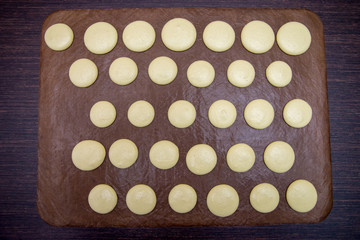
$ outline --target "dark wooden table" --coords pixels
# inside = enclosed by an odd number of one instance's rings
[[[360,1],[316,1],[312,0],[292,1],[272,1],[268,3],[254,0],[243,1],[175,0],[112,1],[108,0],[100,1],[48,1],[44,0],[24,1],[4,1],[0,3],[0,133],[0,239],[73,239],[182,238],[214,239],[218,238],[241,239],[280,239],[326,239],[360,239],[360,80]],[[308,8],[319,15],[324,24],[326,51],[329,106],[331,131],[333,186],[333,208],[328,218],[319,224],[301,225],[225,227],[181,228],[92,228],[62,228],[49,226],[39,218],[36,207],[37,165],[37,140],[40,38],[41,25],[47,15],[56,10],[63,9],[107,8],[124,8],[126,7],[246,7],[269,8]]]

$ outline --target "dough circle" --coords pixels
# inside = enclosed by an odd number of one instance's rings
[[[62,23],[58,23],[49,27],[46,31],[44,37],[45,42],[50,49],[57,51],[61,51],[65,50],[70,47],[73,41],[74,37],[74,35],[72,29],[67,25]]]
[[[288,188],[286,194],[286,198],[289,205],[295,211],[303,213],[311,211],[315,206],[317,202],[317,192],[314,186],[311,182],[308,181],[303,179],[299,179],[291,183]]]
[[[264,161],[267,167],[274,172],[278,173],[282,173],[286,172],[290,170],[294,163],[295,159],[295,154],[293,149],[288,143],[281,141],[276,141],[271,143],[266,147],[266,148],[264,152]]]
[[[256,54],[261,54],[266,52],[270,50],[272,47],[275,41],[275,36],[273,30],[270,25],[262,21],[256,20],[250,22],[246,24],[242,30],[241,35],[241,40],[244,47],[249,51]]]
[[[106,22],[97,22],[88,27],[84,35],[84,43],[87,49],[91,52],[95,54],[105,54],[109,52],[116,46],[118,39],[118,34],[116,29],[110,24]]]
[[[196,118],[196,110],[194,106],[189,102],[185,100],[179,100],[173,103],[172,103],[168,110],[168,118],[171,124],[176,127],[179,128],[184,128],[188,127],[193,124]]]
[[[245,60],[236,60],[230,64],[227,70],[227,75],[229,82],[233,85],[237,87],[246,87],[250,85],[253,81],[255,77],[255,70],[252,64],[249,62]]]
[[[231,48],[233,45],[235,41],[235,32],[233,28],[227,23],[223,21],[213,21],[206,26],[203,33],[203,40],[205,45],[211,50],[217,52],[223,52]]]
[[[197,175],[204,175],[210,172],[215,168],[217,161],[217,156],[215,150],[210,146],[206,144],[198,144],[194,146],[188,151],[188,152],[186,156],[186,164],[189,170],[193,173]]]
[[[175,51],[184,51],[192,47],[195,42],[197,34],[196,29],[192,23],[186,19],[182,18],[175,18],[168,21],[164,26],[161,33],[161,37],[164,44],[168,49]]]
[[[112,103],[111,103],[107,101],[99,101],[93,105],[90,111],[90,119],[92,123],[96,126],[100,128],[104,128],[109,126],[115,121],[116,115],[116,110]]]
[[[280,196],[278,190],[272,185],[268,183],[263,183],[256,185],[252,190],[250,194],[250,202],[253,208],[257,211],[263,213],[267,213],[271,212],[276,209],[279,203]]]
[[[118,58],[112,62],[109,68],[109,76],[111,80],[115,83],[119,85],[127,85],[133,82],[136,78],[138,74],[138,68],[135,62],[131,59],[127,57],[122,57]]]
[[[155,83],[161,85],[165,85],[170,83],[174,80],[177,75],[178,69],[176,63],[170,58],[165,56],[161,56],[154,59],[150,64],[148,69],[148,73],[151,80]]]
[[[102,164],[104,160],[106,155],[106,151],[104,147],[101,143],[94,140],[84,140],[76,144],[72,151],[72,161],[75,166],[79,169],[85,171],[89,171],[93,170],[97,168]]]
[[[244,114],[244,116],[245,120],[249,126],[255,129],[263,129],[271,125],[272,122],[274,118],[274,110],[272,106],[268,101],[261,99],[257,99],[252,101],[245,107]]]
[[[96,186],[90,191],[90,192],[88,196],[88,202],[92,210],[98,213],[102,214],[106,214],[112,211],[115,207],[117,205],[118,199],[117,195],[114,189],[110,186],[106,184],[100,184]]]
[[[155,116],[155,112],[153,107],[149,102],[142,100],[140,100],[133,103],[128,110],[127,116],[131,124],[137,127],[145,127],[149,125],[153,120]]]
[[[280,27],[278,31],[276,36],[278,45],[282,51],[289,55],[300,55],[306,52],[310,46],[311,42],[311,36],[310,32],[307,27],[303,24],[298,22],[288,22]]]
[[[109,159],[110,161],[115,167],[123,169],[127,168],[133,165],[136,161],[138,157],[138,149],[135,143],[128,139],[119,139],[112,144],[109,150]]]
[[[137,21],[131,22],[131,23],[127,25],[123,31],[122,38],[125,45],[129,50],[136,52],[143,52],[147,50],[152,47],[155,41],[156,34],[154,29],[151,24],[145,21],[139,20]]]
[[[179,149],[173,142],[166,140],[161,140],[154,144],[151,148],[149,154],[149,158],[152,164],[156,167],[160,169],[169,169],[175,166],[179,159]]]
[[[232,215],[237,209],[239,205],[239,198],[238,194],[234,188],[228,185],[224,184],[221,184],[216,186],[211,189],[207,196],[207,204],[208,208],[211,212],[213,214],[220,217],[226,217]]]
[[[267,67],[266,71],[266,75],[267,79],[273,86],[278,87],[284,87],[289,84],[292,78],[292,71],[290,67],[286,62],[280,61],[274,61]]]
[[[212,125],[218,128],[227,128],[231,126],[235,121],[237,116],[237,112],[235,106],[230,102],[226,100],[218,100],[212,104],[209,109],[208,113],[209,119]]]
[[[296,128],[300,128],[304,127],[311,121],[312,115],[312,109],[310,105],[305,101],[301,99],[293,99],[286,104],[283,111],[283,117],[286,123],[290,126]]]
[[[194,62],[188,67],[187,72],[187,76],[188,80],[193,86],[198,87],[206,87],[208,86],[214,81],[215,77],[215,71],[213,67],[209,62],[203,60],[199,60]]]
[[[75,61],[71,66],[69,70],[69,77],[71,81],[75,86],[80,87],[87,87],[93,84],[96,80],[98,76],[98,69],[95,63],[89,59],[83,58]]]
[[[230,169],[235,172],[245,172],[251,169],[255,162],[255,153],[253,149],[248,145],[244,143],[240,143],[234,145],[228,150],[226,158],[227,158],[227,163]]]
[[[170,192],[168,197],[168,201],[170,206],[175,212],[180,213],[186,213],[191,211],[195,206],[197,202],[197,194],[193,187],[189,185],[185,184],[179,184],[172,188]]]
[[[149,213],[155,208],[157,199],[156,200],[156,195],[152,188],[146,185],[142,184],[138,184],[131,188],[128,192],[126,196],[126,204],[130,211],[138,215],[144,215]]]

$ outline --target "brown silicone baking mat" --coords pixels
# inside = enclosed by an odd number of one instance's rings
[[[332,189],[326,73],[323,27],[318,16],[308,10],[296,9],[206,9],[162,8],[154,9],[65,10],[52,13],[43,23],[41,41],[38,166],[38,210],[42,218],[51,225],[62,226],[228,226],[262,224],[313,223],[321,221],[329,214],[332,204]],[[282,25],[290,21],[302,22],[310,30],[312,38],[311,46],[303,55],[290,56],[281,51],[275,42],[271,50],[263,54],[252,54],[241,45],[240,34],[245,24],[253,20],[263,20],[271,26],[275,34]],[[135,164],[127,169],[118,169],[111,164],[107,155],[101,167],[89,172],[81,171],[74,166],[71,159],[72,148],[80,141],[87,139],[97,140],[104,145],[107,151],[113,142],[121,138],[130,138],[139,148],[139,157]],[[183,52],[175,52],[166,48],[161,41],[161,30],[165,23],[175,17],[187,18],[197,29],[197,38],[193,47]],[[118,30],[119,38],[116,48],[104,55],[95,55],[87,50],[83,41],[84,33],[89,25],[102,20],[113,25]],[[211,188],[219,184],[230,184],[239,194],[240,204],[235,213],[225,218],[215,216],[207,208],[206,197]],[[121,38],[123,29],[134,20],[148,21],[156,30],[156,41],[150,49],[142,53],[132,52],[126,48]],[[305,179],[313,183],[318,193],[318,203],[309,213],[298,213],[291,209],[286,201],[286,190],[290,183],[298,179]],[[217,53],[207,49],[202,40],[202,34],[206,25],[215,20],[227,21],[234,29],[236,34],[235,44],[228,51]],[[288,142],[294,149],[296,158],[293,167],[288,172],[280,174],[270,171],[263,162],[264,147],[276,140]],[[187,152],[194,144],[207,143],[217,152],[218,161],[214,170],[203,176],[194,175],[186,168],[185,157]],[[153,188],[157,197],[156,207],[151,213],[141,216],[133,214],[126,206],[125,199],[127,191],[137,184],[145,184]],[[257,130],[247,126],[243,116],[244,108],[251,101],[260,98],[265,99],[273,105],[275,112],[274,122],[264,130]],[[253,187],[262,182],[270,183],[278,189],[280,196],[280,203],[274,211],[266,214],[255,211],[249,203],[249,194]],[[168,170],[160,170],[153,166],[148,158],[149,150],[154,143],[166,139],[172,141],[179,147],[180,157],[176,166]],[[118,195],[118,204],[111,213],[103,215],[95,213],[89,206],[87,199],[89,191],[100,182],[112,186]],[[311,105],[313,112],[312,120],[305,128],[297,129],[288,126],[282,118],[282,111],[286,103],[295,98],[302,98]],[[231,145],[245,142],[254,149],[256,156],[255,164],[247,173],[237,173],[230,170],[226,162],[226,154]],[[96,64],[99,70],[98,80],[88,88],[78,88],[71,83],[68,76],[69,67],[78,58],[88,58]],[[182,183],[189,184],[196,190],[198,198],[195,208],[189,213],[181,214],[174,212],[168,204],[168,195],[173,186]],[[159,56],[168,56],[178,64],[178,75],[171,84],[163,86],[153,83],[146,72],[150,62]],[[109,79],[108,69],[113,60],[124,56],[129,57],[137,63],[139,73],[137,79],[128,86],[118,86]],[[172,126],[167,118],[167,111],[172,102],[182,99],[189,100],[197,109],[197,117],[193,125],[185,129],[178,129]],[[238,113],[235,123],[229,128],[219,129],[212,126],[207,115],[210,104],[219,99],[229,100],[235,105]],[[56,23],[64,23],[71,27],[74,33],[74,42],[66,51],[56,52],[45,46],[44,35],[46,29]],[[247,60],[254,66],[256,73],[254,82],[247,88],[237,88],[230,84],[226,75],[227,68],[231,62],[240,59]],[[187,81],[186,72],[190,64],[197,60],[206,60],[212,64],[216,72],[215,80],[208,88],[195,88]],[[127,111],[130,105],[137,100],[148,100],[155,108],[155,119],[149,126],[142,128],[133,127],[127,119]],[[111,126],[101,129],[90,123],[89,112],[93,104],[101,100],[111,101],[117,110],[117,118]],[[266,67],[275,60],[282,60],[289,64],[293,72],[292,82],[284,88],[273,87],[267,80],[265,74]]]

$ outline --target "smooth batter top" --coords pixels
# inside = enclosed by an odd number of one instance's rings
[[[212,125],[218,128],[225,128],[229,127],[234,123],[236,119],[237,113],[235,106],[230,102],[226,100],[218,100],[211,105],[208,112],[209,119]]]
[[[92,123],[96,126],[100,128],[104,128],[109,126],[115,121],[116,115],[116,110],[112,103],[111,103],[107,101],[99,101],[93,105],[90,111],[90,119]]]
[[[135,62],[131,59],[127,57],[120,57],[113,61],[109,69],[109,76],[111,80],[115,83],[119,85],[127,85],[133,82],[136,78],[138,74],[138,68]]]
[[[276,209],[279,203],[279,193],[277,189],[272,185],[268,183],[263,183],[256,185],[252,190],[250,194],[250,202],[253,208],[257,211],[263,213],[267,213],[271,212]]]
[[[122,37],[124,43],[127,48],[132,51],[137,52],[143,52],[151,48],[155,41],[156,34],[154,29],[151,24],[145,21],[138,20],[131,23],[126,26],[123,32]]]
[[[105,158],[106,152],[105,148],[104,147],[101,143],[94,140],[84,140],[76,144],[72,151],[72,161],[75,166],[79,169],[85,171],[90,171],[95,169],[99,167],[103,162]]]
[[[188,127],[193,124],[196,118],[196,110],[194,106],[190,102],[183,100],[179,100],[171,104],[168,111],[168,118],[171,124],[176,127],[179,128],[184,128]]]
[[[227,70],[227,76],[230,83],[237,87],[246,87],[250,85],[253,81],[255,77],[255,70],[251,63],[245,60],[236,60],[230,64]]]
[[[71,81],[75,86],[80,87],[88,87],[93,84],[96,80],[98,76],[98,69],[94,62],[88,59],[84,58],[75,61],[71,66],[69,70],[69,77]]]
[[[238,194],[234,188],[228,185],[224,184],[221,184],[216,186],[211,189],[207,196],[207,205],[209,210],[215,215],[221,217],[226,217],[232,215],[237,209],[239,205],[239,198]]]
[[[204,175],[210,172],[215,168],[217,161],[217,156],[215,150],[210,146],[206,144],[198,144],[194,146],[188,151],[188,152],[186,156],[186,164],[189,170],[193,173],[197,175]]]
[[[98,22],[93,24],[86,30],[86,31],[84,35],[84,43],[88,50],[93,53],[96,54],[105,54],[109,52],[114,48],[117,43],[118,39],[118,34],[116,29],[110,24],[106,22]]]
[[[153,120],[155,116],[155,112],[153,107],[149,102],[142,100],[140,100],[132,104],[128,110],[128,119],[131,123],[132,124],[137,127],[145,127],[149,125]]]
[[[195,190],[190,186],[186,184],[179,184],[172,188],[170,192],[168,197],[168,201],[170,206],[175,212],[180,213],[186,213],[191,211],[195,206],[197,202],[197,194]]]
[[[245,25],[241,33],[241,40],[244,47],[249,51],[256,54],[260,54],[264,53],[268,51],[272,48],[273,45],[275,40],[275,36],[271,26],[266,23],[262,21],[255,20],[250,22]]]
[[[293,166],[295,159],[295,154],[293,149],[288,143],[281,141],[277,141],[273,142],[267,146],[264,152],[264,161],[267,167],[274,172],[278,173],[282,173],[286,172]]]
[[[133,165],[136,161],[138,157],[138,149],[135,143],[128,139],[119,139],[112,144],[109,150],[109,159],[110,161],[115,167],[123,169],[127,168]]]
[[[289,205],[295,211],[303,213],[311,211],[315,206],[317,202],[317,192],[314,186],[311,182],[308,181],[303,179],[299,179],[290,184],[287,190],[286,194],[286,198]]]
[[[70,47],[73,41],[74,37],[74,35],[72,29],[67,25],[62,23],[58,23],[49,27],[46,31],[44,37],[45,42],[50,49],[57,51],[61,51],[65,50]]]
[[[154,144],[151,148],[149,154],[149,158],[152,164],[156,167],[160,169],[169,169],[175,166],[179,159],[179,149],[173,142],[166,140],[161,140]]]
[[[204,30],[203,35],[203,40],[205,45],[211,50],[217,52],[223,52],[231,48],[234,43],[235,39],[235,32],[233,28],[227,23],[223,21],[214,21],[210,23],[209,23]]]
[[[139,184],[131,188],[128,192],[126,196],[126,204],[130,211],[138,215],[144,215],[150,213],[155,207],[157,199],[156,200],[156,195],[152,188],[148,186],[143,184]]]
[[[192,47],[195,42],[197,34],[194,25],[189,21],[183,18],[174,18],[166,23],[163,28],[161,33],[161,37],[163,42],[165,46],[171,50],[176,51],[184,51]]]
[[[269,126],[272,122],[274,118],[274,110],[271,104],[265,100],[261,99],[258,99],[251,101],[246,107],[244,111],[244,116],[245,120],[250,127],[257,129],[263,129]]]
[[[278,45],[282,51],[289,55],[298,55],[302,54],[306,52],[310,46],[311,42],[311,36],[310,32],[306,26],[301,23],[297,22],[289,22],[281,26],[276,35]]]
[[[283,111],[283,117],[286,123],[290,126],[296,128],[300,128],[304,127],[311,121],[312,115],[312,109],[310,105],[305,101],[301,99],[293,99],[286,104]]]
[[[106,184],[100,184],[96,186],[90,191],[90,192],[88,196],[88,202],[92,210],[98,213],[102,214],[106,214],[112,211],[115,207],[117,205],[118,199],[117,195],[114,189],[110,186]]]
[[[283,87],[287,86],[290,82],[292,78],[292,71],[290,67],[286,62],[280,61],[274,61],[267,67],[266,71],[266,75],[267,79],[273,86],[278,87]]]
[[[253,149],[248,145],[244,143],[240,143],[234,145],[228,150],[226,158],[227,158],[227,163],[230,169],[236,172],[245,172],[251,169],[255,162],[255,153]]]
[[[187,73],[187,77],[189,81],[193,86],[198,87],[206,87],[208,86],[214,81],[215,77],[215,71],[213,67],[209,62],[203,60],[199,60],[194,62],[188,67]]]
[[[148,69],[148,73],[151,80],[155,83],[161,85],[165,85],[170,83],[174,80],[177,75],[178,69],[176,63],[170,58],[165,56],[161,56],[154,59],[150,64]]]

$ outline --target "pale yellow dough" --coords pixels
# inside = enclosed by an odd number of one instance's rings
[[[283,117],[286,123],[290,126],[296,128],[300,128],[304,127],[311,121],[312,115],[312,109],[310,105],[305,101],[301,99],[293,99],[286,104],[283,111]]]
[[[131,59],[127,57],[120,57],[113,61],[109,69],[109,76],[111,80],[115,83],[119,85],[127,85],[133,82],[136,78],[138,74],[138,68],[135,62]]]
[[[283,87],[287,86],[290,82],[292,78],[292,71],[290,67],[286,62],[280,61],[274,61],[267,67],[266,71],[266,75],[267,79],[273,86],[278,87]]]
[[[182,18],[174,18],[166,23],[163,28],[161,33],[161,37],[163,42],[165,46],[171,50],[176,51],[184,51],[192,47],[195,42],[197,34],[194,26],[191,22],[186,19]]]
[[[179,184],[172,188],[170,192],[168,197],[168,201],[170,206],[175,212],[180,213],[186,213],[191,211],[195,206],[197,202],[197,194],[193,187],[190,186],[186,184]]]
[[[188,67],[187,72],[187,77],[189,81],[193,86],[198,87],[206,87],[208,86],[214,81],[215,77],[215,71],[213,67],[209,62],[203,60],[199,60],[194,62]]]
[[[84,35],[84,43],[87,49],[91,52],[95,54],[105,54],[109,52],[116,46],[118,39],[118,34],[116,29],[110,24],[106,22],[97,22],[88,27]]]
[[[227,163],[230,169],[234,171],[235,172],[245,172],[251,169],[255,162],[255,153],[253,149],[248,145],[243,143],[239,143],[239,144],[234,145],[228,150],[226,158],[227,158]]]
[[[133,165],[136,161],[138,157],[138,149],[135,143],[128,139],[119,139],[112,144],[109,150],[109,157],[110,161],[115,167],[123,169],[127,168]]]
[[[206,144],[198,144],[194,146],[188,151],[188,152],[186,156],[186,164],[189,170],[193,173],[197,175],[204,175],[210,172],[215,168],[217,161],[217,156],[215,150],[210,146]]]
[[[188,127],[193,124],[196,118],[196,110],[194,106],[189,102],[184,100],[179,100],[171,104],[168,111],[168,118],[169,120],[172,125],[178,128],[184,128]]]
[[[156,195],[152,188],[146,185],[142,184],[138,184],[130,189],[127,194],[126,197],[126,204],[130,211],[138,215],[144,215],[149,213],[155,208],[157,199],[156,200]]]
[[[203,33],[203,40],[206,46],[211,50],[217,52],[223,52],[231,48],[233,45],[235,41],[235,32],[233,28],[227,23],[223,21],[213,21],[206,26]]]
[[[72,29],[67,25],[62,23],[58,23],[49,27],[46,31],[44,36],[45,42],[50,49],[57,51],[61,51],[65,50],[70,47],[73,41],[74,37],[74,35]]]
[[[253,208],[257,211],[263,213],[267,213],[271,212],[276,209],[279,203],[279,193],[277,189],[272,185],[268,183],[263,183],[256,185],[252,190],[250,194],[250,202]]]
[[[179,159],[179,150],[177,146],[172,142],[167,140],[161,140],[154,144],[151,148],[149,154],[149,158],[152,164],[156,167],[160,169],[169,169],[175,166]]]
[[[93,84],[96,80],[98,76],[98,69],[95,63],[89,59],[83,58],[75,61],[71,66],[69,70],[69,77],[71,81],[75,86],[80,87],[88,87]]]
[[[154,29],[151,24],[145,21],[138,20],[131,23],[126,26],[123,32],[122,37],[124,43],[127,48],[132,51],[137,52],[143,52],[151,48],[155,41],[156,34]]]
[[[278,173],[282,173],[286,172],[291,169],[294,163],[295,159],[295,154],[293,149],[288,143],[281,141],[276,141],[274,142],[273,142],[267,146],[264,152],[264,161],[267,167],[274,172]]]
[[[230,102],[226,100],[218,100],[211,105],[208,112],[209,119],[212,125],[218,128],[227,128],[231,126],[235,121],[237,116],[237,112],[235,106]]]
[[[262,21],[256,20],[250,22],[246,24],[242,30],[241,35],[241,40],[244,47],[249,51],[256,54],[260,54],[264,53],[268,51],[272,48],[273,45],[275,40],[275,36],[273,30],[270,25]]]
[[[95,186],[90,192],[88,196],[88,202],[92,210],[98,213],[102,214],[106,214],[110,212],[114,209],[117,204],[118,198],[116,193],[114,189],[110,186],[106,184],[100,184],[96,186]]]
[[[271,104],[265,100],[261,99],[258,99],[251,101],[246,107],[244,111],[244,116],[245,120],[250,127],[257,129],[263,129],[271,125],[272,122],[274,118],[274,110]]]
[[[239,198],[238,194],[234,188],[228,185],[224,184],[221,184],[216,186],[211,189],[207,196],[207,205],[209,210],[215,215],[221,217],[226,217],[232,215],[237,209],[239,205]]]
[[[104,160],[106,155],[106,151],[104,147],[101,143],[94,140],[84,140],[76,144],[72,151],[72,161],[75,166],[79,169],[85,171],[89,171],[93,170],[97,168],[102,164]]]
[[[310,46],[311,42],[311,36],[310,32],[307,27],[303,24],[298,22],[289,22],[281,26],[276,35],[278,45],[282,51],[289,55],[298,55],[302,54],[306,52]]]
[[[286,194],[286,198],[289,205],[295,211],[303,213],[311,211],[315,206],[317,202],[317,192],[314,186],[311,182],[308,181],[303,179],[299,179],[291,183],[288,188]]]
[[[132,124],[137,127],[145,127],[149,125],[153,120],[155,116],[155,112],[153,107],[149,102],[142,100],[140,100],[132,104],[128,110],[128,119],[131,123]]]
[[[100,128],[104,128],[109,126],[115,121],[116,115],[116,110],[112,103],[111,103],[107,101],[99,101],[93,105],[90,111],[90,119],[92,123],[96,126]]]
[[[165,85],[170,83],[174,80],[177,75],[178,69],[176,63],[170,58],[165,56],[161,56],[154,59],[150,64],[148,69],[148,73],[151,80],[155,83],[161,85]]]
[[[252,64],[245,60],[236,60],[230,64],[227,70],[227,76],[230,83],[237,87],[246,87],[250,85],[253,81],[255,77],[255,70]]]

